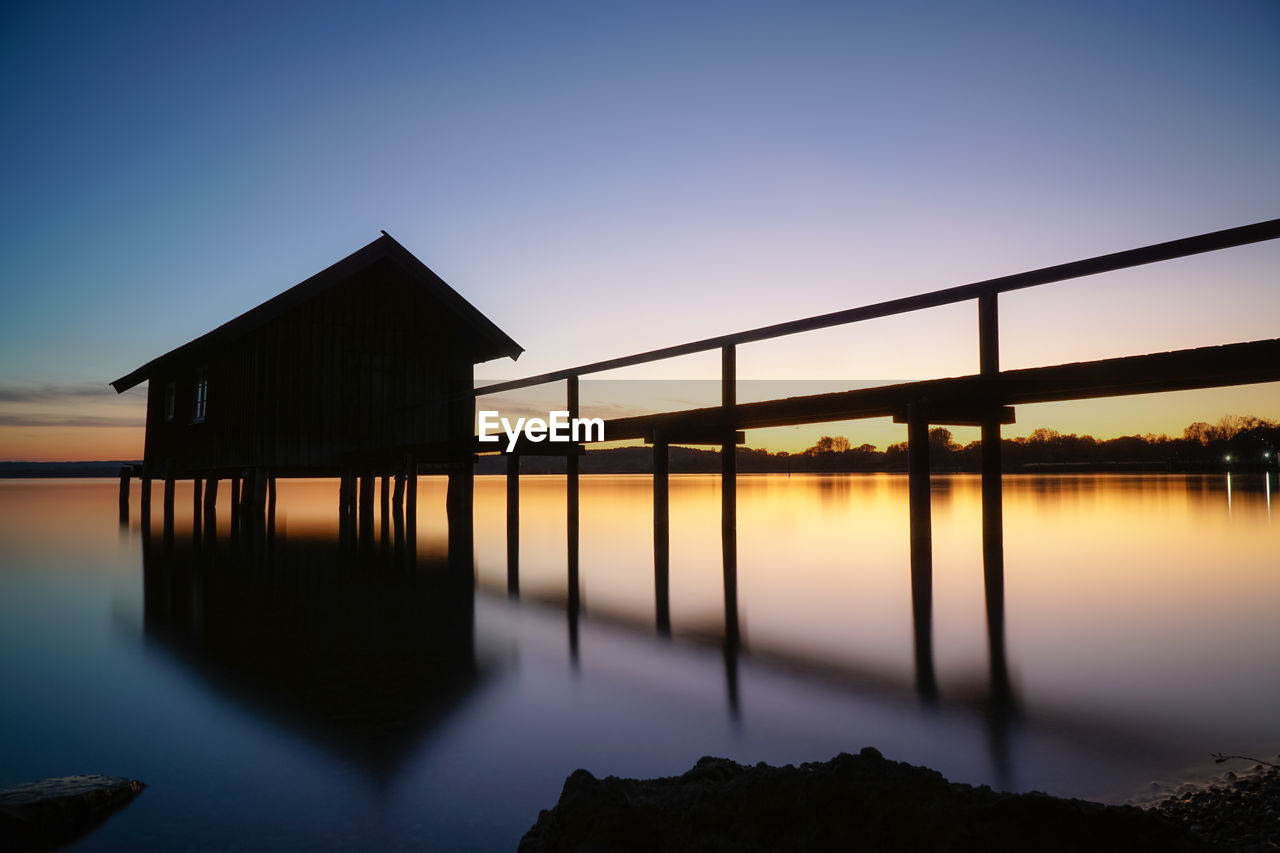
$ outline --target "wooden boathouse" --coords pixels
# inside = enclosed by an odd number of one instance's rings
[[[144,456],[141,469],[122,473],[121,512],[127,516],[128,478],[141,477],[143,517],[149,512],[151,480],[164,480],[166,531],[171,527],[174,479],[193,479],[198,520],[203,479],[205,512],[213,509],[219,478],[232,481],[232,515],[239,509],[263,512],[274,499],[274,477],[342,477],[340,512],[344,520],[355,515],[358,477],[360,510],[372,509],[374,476],[383,476],[384,510],[388,476],[395,476],[397,505],[407,489],[412,507],[418,467],[423,462],[470,467],[473,426],[473,365],[501,357],[518,358],[522,348],[385,231],[381,237],[324,270],[202,336],[152,360],[110,384],[120,393],[149,381]]]

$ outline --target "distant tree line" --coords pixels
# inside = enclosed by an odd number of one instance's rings
[[[1253,416],[1227,415],[1214,424],[1195,422],[1184,429],[1181,438],[1149,434],[1100,440],[1088,435],[1065,434],[1042,427],[1025,437],[1002,439],[1002,459],[1005,470],[1158,470],[1187,471],[1276,469],[1280,438],[1280,422]],[[893,444],[883,451],[867,443],[854,448],[844,436],[824,436],[813,446],[798,454],[764,454],[771,460],[785,460],[791,471],[870,471],[905,470],[907,463],[907,442]],[[975,441],[963,446],[955,442],[949,429],[935,426],[929,433],[931,468],[938,471],[980,471],[981,441]],[[747,460],[757,451],[747,451]]]

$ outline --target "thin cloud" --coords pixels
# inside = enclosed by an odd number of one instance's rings
[[[29,413],[18,414],[0,413],[0,427],[109,427],[113,428],[132,427],[143,427],[146,419],[142,416],[113,417],[107,416],[64,415],[37,413]]]
[[[70,402],[79,402],[87,399],[104,398],[116,399],[118,396],[108,384],[87,384],[65,385],[44,383],[37,385],[23,384],[0,384],[0,403],[24,403],[37,402],[44,403],[65,401]]]

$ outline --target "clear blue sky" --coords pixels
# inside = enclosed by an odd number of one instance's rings
[[[33,435],[80,428],[89,443],[137,420],[137,400],[114,401],[104,384],[303,279],[388,230],[528,349],[518,364],[481,365],[480,376],[513,376],[1280,216],[1280,3],[1210,3],[350,3],[6,3],[0,13],[3,310],[0,314],[0,459],[23,455]],[[1003,347],[1009,367],[1280,335],[1280,247],[1263,246],[1006,299]],[[976,360],[971,308],[741,353],[742,372],[755,378],[902,378],[967,371]],[[696,360],[640,375],[693,375],[710,367]],[[1274,386],[1250,410],[1278,417]]]

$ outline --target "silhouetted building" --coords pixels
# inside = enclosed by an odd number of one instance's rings
[[[473,365],[504,356],[516,358],[523,349],[386,232],[383,236],[325,270],[208,333],[153,360],[111,384],[119,393],[149,380],[143,477],[231,477],[245,471],[269,472],[271,476],[333,476],[344,471],[401,469],[407,458],[420,461],[453,459],[473,434]]]

